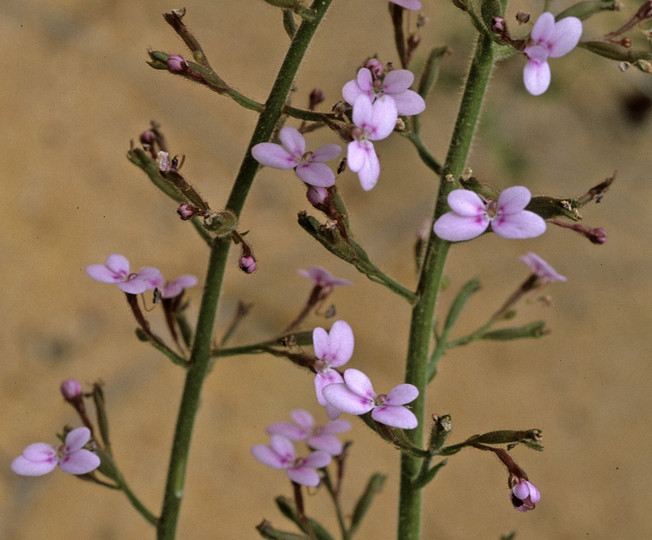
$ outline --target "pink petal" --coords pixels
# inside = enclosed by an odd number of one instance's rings
[[[40,476],[51,472],[56,466],[58,462],[58,457],[56,451],[52,446],[45,443],[33,443],[25,448],[21,456],[19,456],[12,461],[11,468],[16,474],[27,476]]]
[[[536,254],[532,252],[529,252],[525,255],[518,258],[527,265],[544,283],[548,283],[558,281],[565,281],[568,279],[557,272],[544,260]]]
[[[338,455],[342,452],[343,446],[342,442],[333,435],[322,434],[309,437],[306,441],[309,447],[318,450],[325,452],[332,456]]]
[[[418,422],[416,416],[406,408],[401,406],[388,406],[382,405],[374,409],[371,414],[373,419],[378,422],[386,425],[403,429],[412,429],[418,426]]]
[[[252,455],[261,463],[275,469],[282,469],[287,468],[288,464],[284,459],[272,450],[269,446],[260,444],[262,445],[256,445],[251,448]]]
[[[183,275],[173,281],[165,283],[161,291],[162,297],[165,298],[172,298],[178,296],[186,288],[194,286],[197,284],[198,280],[195,276],[191,275]]]
[[[291,416],[294,422],[307,433],[311,433],[313,431],[315,424],[314,418],[309,412],[302,409],[296,409],[291,412]]]
[[[307,434],[305,430],[294,424],[287,422],[277,422],[267,426],[266,431],[270,436],[275,434],[284,436],[292,441],[299,441],[305,439]]]
[[[290,440],[285,437],[281,435],[272,435],[270,438],[270,448],[277,454],[283,458],[287,462],[293,462],[296,456],[295,449],[293,444]]]
[[[351,428],[351,423],[345,420],[338,420],[334,421],[331,421],[325,424],[320,430],[320,434],[328,434],[330,435],[340,433],[347,431]]]
[[[485,215],[477,217],[470,217],[460,216],[452,212],[450,212],[441,216],[434,224],[434,231],[437,236],[445,240],[453,242],[470,240],[482,234],[489,227],[489,218]]]
[[[532,95],[537,96],[543,94],[549,86],[551,79],[551,75],[549,66],[547,62],[537,62],[534,60],[529,60],[524,67],[523,76],[523,80],[527,91]]]
[[[362,168],[358,171],[358,175],[361,186],[365,191],[369,191],[376,185],[380,172],[380,166],[378,158],[372,146],[371,147],[372,151],[367,154],[367,158]]]
[[[516,239],[533,238],[539,236],[545,232],[546,228],[546,223],[540,216],[527,210],[524,210],[520,212],[503,216],[499,216],[492,221],[491,226],[493,231],[499,236],[505,238]]]
[[[61,470],[69,474],[77,475],[86,474],[100,466],[101,460],[97,455],[90,451],[85,449],[81,449],[63,457],[58,464]]]
[[[322,163],[311,162],[307,164],[302,164],[297,167],[295,172],[300,179],[307,184],[318,187],[329,187],[335,185],[335,176],[332,170],[326,165]]]
[[[560,57],[566,54],[576,47],[581,37],[582,31],[582,22],[577,17],[567,17],[557,22],[549,39],[550,43],[549,56],[555,58]]]
[[[507,214],[519,212],[523,210],[527,206],[531,199],[531,194],[527,187],[521,186],[514,186],[504,190],[500,195],[497,202],[497,210],[498,214]]]
[[[370,154],[375,154],[373,143],[365,140],[360,141],[354,140],[347,145],[347,165],[350,170],[357,173],[364,167]]]
[[[296,128],[289,126],[284,126],[279,133],[279,138],[284,148],[291,154],[299,159],[304,155],[306,149],[306,145],[304,137],[301,134]]]
[[[342,151],[342,149],[339,145],[333,144],[326,144],[328,145],[323,145],[313,152],[311,159],[312,162],[324,162],[332,160],[338,157]]]
[[[373,117],[372,101],[367,95],[361,95],[356,98],[353,104],[352,119],[354,124],[359,127],[366,129],[367,125],[371,124]]]
[[[538,18],[533,27],[531,33],[531,39],[536,42],[548,42],[555,28],[555,23],[554,16],[549,12],[545,12]]]
[[[320,468],[324,467],[330,463],[333,457],[328,453],[323,451],[318,451],[313,452],[306,457],[303,461],[304,466],[315,468]]]
[[[293,169],[299,163],[299,159],[291,154],[284,148],[278,144],[270,143],[259,143],[252,148],[251,152],[253,157],[260,163],[265,166],[283,170]]]
[[[351,80],[344,85],[342,89],[342,93],[344,100],[348,103],[352,105],[358,97],[362,95],[366,95],[369,99],[373,99],[373,93],[371,90],[364,92],[359,86],[357,80]]]
[[[369,139],[375,141],[384,139],[392,133],[395,127],[398,116],[398,111],[395,101],[389,96],[386,95],[376,99],[372,106],[372,116],[370,124],[370,130],[368,136]]]
[[[148,285],[145,281],[138,279],[133,279],[121,282],[117,284],[119,289],[126,293],[133,294],[140,294],[144,292],[148,289]]]
[[[70,431],[66,437],[64,449],[64,453],[71,453],[75,452],[79,450],[89,441],[91,434],[90,430],[86,427],[80,427]]]
[[[369,412],[374,406],[373,400],[361,396],[353,392],[344,384],[332,384],[323,388],[323,394],[328,403],[339,411],[350,414],[359,415]]]
[[[402,7],[406,9],[413,10],[421,10],[421,2],[418,0],[389,0],[393,3]]]
[[[359,370],[355,369],[347,369],[344,374],[344,381],[348,389],[362,397],[373,402],[376,397],[372,384],[368,376]]]
[[[458,189],[450,192],[447,198],[448,205],[455,214],[468,217],[476,217],[486,213],[486,206],[482,199],[473,191],[462,189]]]
[[[325,403],[327,404],[323,405],[326,413],[329,420],[333,421],[337,419],[341,416],[342,412],[338,409],[329,403]]]
[[[124,275],[128,275],[130,270],[130,266],[128,260],[123,256],[119,254],[112,254],[107,257],[106,266],[115,273]]]
[[[87,274],[92,278],[98,281],[106,283],[117,283],[123,280],[125,276],[124,277],[114,272],[105,266],[106,265],[95,264],[87,266],[85,270]]]
[[[288,469],[286,473],[289,478],[295,483],[307,486],[313,487],[319,485],[320,479],[319,475],[315,470],[308,467],[296,467]]]
[[[329,341],[330,355],[332,359],[331,365],[335,367],[340,367],[349,361],[353,353],[354,347],[354,336],[351,328],[345,321],[339,320],[333,324],[329,333]]]
[[[330,368],[322,372],[316,374],[314,382],[318,403],[323,406],[327,405],[327,401],[323,395],[323,389],[328,386],[333,384],[342,383],[344,378],[338,372]]]
[[[151,267],[144,267],[136,274],[135,278],[144,281],[149,289],[155,288],[157,283],[161,280],[161,272],[157,268]]]
[[[425,102],[419,94],[411,90],[406,90],[399,94],[391,94],[396,104],[398,114],[409,116],[419,114],[425,110]]]
[[[403,92],[407,90],[411,86],[414,81],[414,76],[412,71],[401,69],[389,71],[383,80],[383,91],[386,93],[395,94]]]
[[[384,403],[386,405],[403,405],[409,403],[417,398],[419,394],[418,389],[413,385],[409,384],[399,384],[388,393]]]

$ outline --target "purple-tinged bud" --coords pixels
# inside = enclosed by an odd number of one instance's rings
[[[157,155],[156,161],[159,169],[162,172],[166,172],[170,170],[169,155],[167,152],[160,151]]]
[[[540,499],[540,492],[533,484],[526,480],[520,479],[513,487],[511,493],[511,501],[515,508],[520,511],[526,511],[533,510],[536,504]]]
[[[501,35],[506,32],[506,20],[502,17],[493,17],[491,21],[491,30],[495,33]]]
[[[320,104],[325,101],[326,97],[324,93],[321,89],[316,88],[311,91],[309,98],[309,110],[313,110]]]
[[[169,55],[167,62],[167,67],[170,72],[176,74],[182,74],[186,72],[188,68],[188,66],[184,58],[179,55]]]
[[[376,58],[371,58],[365,62],[364,67],[370,70],[372,74],[373,78],[381,78],[383,74],[384,68],[383,64]]]
[[[182,203],[177,209],[177,213],[183,221],[188,220],[197,215],[201,213],[200,209],[196,207],[190,205],[186,203]]]
[[[238,262],[239,268],[246,273],[249,274],[253,273],[257,269],[257,264],[253,256],[249,255],[250,256],[241,256]]]
[[[62,382],[60,386],[60,390],[64,398],[68,401],[72,401],[78,398],[82,395],[82,388],[81,384],[78,380],[70,378]]]
[[[315,186],[311,186],[307,191],[307,199],[313,206],[317,207],[323,205],[328,199],[328,192],[326,188],[322,187]]]
[[[595,228],[587,230],[587,237],[592,243],[597,244],[604,244],[607,239],[607,235],[606,231],[602,228]]]
[[[144,145],[149,145],[151,146],[156,140],[156,136],[154,132],[150,130],[148,130],[140,134],[139,139],[140,143]]]

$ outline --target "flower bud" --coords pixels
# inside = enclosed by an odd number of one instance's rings
[[[244,273],[250,274],[254,272],[257,268],[257,264],[253,256],[249,255],[250,256],[241,256],[238,262],[239,267]]]
[[[607,239],[607,235],[606,231],[602,228],[595,228],[593,229],[589,229],[588,232],[587,237],[592,243],[597,244],[604,244]]]
[[[184,58],[179,55],[169,55],[167,62],[167,67],[170,72],[176,74],[181,74],[187,72],[188,66]]]
[[[177,212],[181,219],[185,221],[190,219],[199,213],[199,209],[195,207],[185,203],[183,203],[178,207]]]
[[[512,487],[511,496],[512,503],[517,510],[522,511],[534,510],[536,504],[540,499],[540,492],[533,484],[526,480],[521,479]]]
[[[151,146],[156,140],[156,136],[154,132],[150,130],[148,130],[144,132],[139,136],[139,140],[142,145],[149,145]]]
[[[364,67],[370,70],[374,78],[381,78],[383,74],[384,68],[383,64],[376,58],[371,58],[365,62]]]
[[[71,401],[77,399],[82,395],[82,388],[81,384],[78,380],[70,378],[62,382],[60,386],[60,390],[63,396],[67,401]]]
[[[307,191],[307,199],[313,206],[317,207],[323,205],[327,201],[328,197],[328,192],[326,188],[322,187],[315,186],[311,186]]]

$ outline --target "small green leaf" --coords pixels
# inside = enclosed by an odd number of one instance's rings
[[[387,477],[380,473],[374,473],[369,479],[363,492],[358,500],[354,509],[349,530],[350,536],[353,536],[370,507],[375,496],[380,492]]]

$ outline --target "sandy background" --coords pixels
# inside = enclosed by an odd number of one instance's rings
[[[181,394],[183,373],[133,337],[133,322],[122,295],[113,287],[90,281],[83,269],[115,252],[125,254],[136,268],[153,264],[170,276],[193,272],[203,280],[207,251],[190,226],[176,218],[175,209],[124,156],[129,144],[154,118],[162,124],[173,151],[187,154],[184,172],[216,208],[223,204],[256,118],[223,97],[146,66],[146,47],[186,53],[159,14],[178,5],[153,1],[5,0],[0,4],[2,196],[0,259],[2,278],[0,461],[0,537],[15,540],[63,538],[123,539],[152,537],[151,529],[120,494],[83,483],[58,471],[39,479],[18,477],[9,470],[10,461],[31,441],[55,442],[54,433],[77,418],[57,392],[62,379],[104,380],[116,456],[134,491],[158,513],[176,408]],[[576,197],[618,169],[618,181],[601,205],[585,208],[585,223],[608,229],[608,243],[598,247],[572,233],[551,226],[545,237],[517,243],[487,236],[452,250],[447,270],[452,286],[442,297],[443,308],[466,279],[477,276],[485,286],[470,305],[458,333],[483,322],[528,274],[516,257],[535,250],[568,278],[568,283],[551,286],[552,308],[530,300],[519,312],[519,323],[545,318],[553,334],[539,341],[471,345],[450,353],[430,391],[429,411],[453,415],[452,443],[493,428],[542,428],[545,452],[516,449],[514,454],[544,495],[536,511],[524,514],[511,509],[503,467],[489,454],[466,450],[453,458],[425,494],[424,539],[494,538],[516,529],[519,539],[652,538],[650,359],[650,175],[652,125],[640,111],[634,123],[624,113],[623,100],[637,90],[652,95],[652,80],[579,50],[569,56],[552,62],[553,86],[542,98],[530,97],[521,86],[522,58],[512,58],[497,70],[469,164],[481,178],[501,188],[524,183],[534,192]],[[314,399],[311,376],[278,359],[259,356],[220,361],[206,384],[193,447],[179,538],[257,538],[253,528],[264,516],[285,529],[272,497],[291,492],[283,474],[254,462],[248,448],[266,440],[264,425],[287,418],[290,409],[302,406],[323,418]],[[239,344],[268,337],[291,320],[311,288],[295,270],[319,263],[356,284],[333,295],[339,316],[351,324],[357,337],[353,365],[371,373],[377,390],[388,389],[401,380],[409,310],[407,304],[325,253],[294,224],[297,211],[307,208],[302,187],[287,173],[264,170],[256,180],[243,219],[261,266],[252,277],[238,272],[234,250],[217,327],[222,333],[239,299],[255,303],[253,313],[234,339]],[[377,188],[366,194],[350,171],[337,180],[349,207],[357,237],[380,267],[413,287],[412,239],[422,220],[430,215],[436,182],[406,141],[396,136],[378,145],[383,169]],[[288,45],[277,11],[258,0],[187,3],[188,21],[221,77],[249,96],[264,101]],[[304,105],[308,91],[319,85],[333,104],[363,58],[377,52],[383,61],[395,59],[387,13],[382,0],[336,1],[298,77],[295,104]],[[429,19],[415,68],[431,47],[447,43],[453,50],[423,119],[423,137],[438,157],[444,156],[471,44],[466,18],[448,3],[424,1]],[[365,479],[377,469],[390,475],[358,538],[394,536],[398,454],[355,422],[345,501],[350,509]],[[599,16],[586,27],[585,37],[615,28],[624,17]],[[306,502],[310,514],[330,515],[327,500],[319,495]],[[312,148],[333,138],[324,130],[310,137]],[[307,327],[330,324],[315,315]],[[189,292],[196,309],[199,289]],[[160,328],[160,312],[149,317]],[[516,9],[541,9],[514,3]]]

